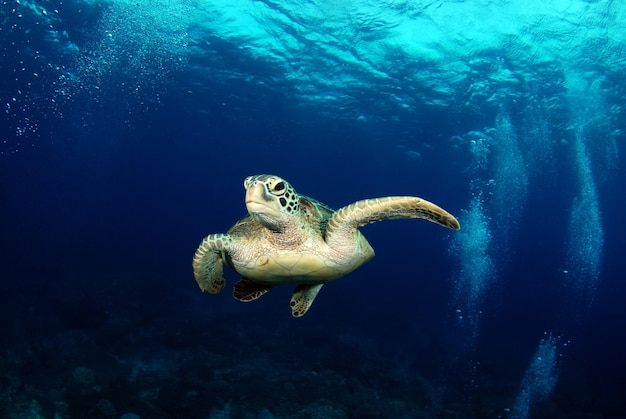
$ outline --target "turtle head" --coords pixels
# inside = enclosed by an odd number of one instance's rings
[[[291,222],[299,217],[300,208],[299,197],[294,188],[286,181],[278,176],[270,175],[258,175],[247,177],[244,182],[244,187],[246,191],[245,203],[249,213],[253,218],[267,228],[276,231],[281,231]]]

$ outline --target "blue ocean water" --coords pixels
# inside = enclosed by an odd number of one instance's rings
[[[13,418],[614,418],[625,412],[626,347],[624,185],[626,6],[619,1],[531,1],[157,0],[9,0],[0,3],[0,212],[1,226],[0,417]],[[219,295],[202,294],[194,280],[190,261],[203,236],[224,232],[245,213],[243,178],[262,173],[280,174],[300,192],[337,209],[361,199],[395,195],[420,195],[458,217],[462,230],[453,231],[422,220],[385,221],[361,228],[377,253],[373,260],[342,279],[324,286],[307,315],[293,319],[289,305],[292,288],[279,286],[257,301],[243,304],[230,296],[238,274],[226,271],[227,289]]]

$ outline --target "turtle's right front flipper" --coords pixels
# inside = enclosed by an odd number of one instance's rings
[[[211,234],[204,238],[197,250],[193,259],[193,266],[194,276],[201,290],[212,294],[216,294],[222,291],[225,285],[225,281],[223,277],[223,265],[222,254],[228,252],[232,245],[232,238],[227,234]]]

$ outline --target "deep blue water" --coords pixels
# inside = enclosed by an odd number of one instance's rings
[[[259,1],[18,1],[0,2],[0,216],[1,224],[0,416],[10,418],[118,418],[131,412],[142,418],[423,418],[614,418],[626,411],[626,311],[623,158],[626,85],[624,60],[626,7],[617,2],[545,2]],[[457,232],[420,220],[385,221],[361,228],[377,253],[371,262],[323,289],[304,318],[291,317],[289,287],[278,287],[257,301],[243,304],[230,297],[237,275],[228,270],[226,291],[217,295],[202,294],[193,279],[190,260],[204,235],[224,232],[245,213],[243,178],[264,172],[283,176],[299,191],[336,209],[360,199],[393,195],[418,195],[457,215],[463,228]]]

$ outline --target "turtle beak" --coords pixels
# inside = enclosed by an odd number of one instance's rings
[[[265,184],[260,182],[253,182],[251,183],[247,183],[245,201],[247,208],[250,213],[257,212],[267,212],[272,198],[267,192]]]
[[[254,219],[265,227],[275,231],[280,231],[280,223],[279,221],[283,215],[280,210],[276,208],[276,200],[266,191],[266,185],[262,182],[253,182],[247,186],[245,202],[248,212]]]

